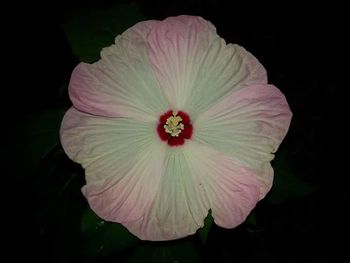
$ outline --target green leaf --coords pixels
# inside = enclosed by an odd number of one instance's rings
[[[62,109],[52,109],[50,110],[36,112],[28,114],[24,114],[22,118],[15,123],[13,127],[10,127],[10,132],[5,142],[6,156],[8,159],[6,163],[8,168],[10,169],[9,173],[19,179],[25,178],[29,175],[31,175],[42,159],[60,143],[59,138],[59,129],[61,121],[65,111]]]
[[[145,20],[145,18],[139,10],[137,5],[133,3],[128,4],[117,4],[107,8],[105,7],[87,7],[74,10],[69,14],[67,14],[66,22],[63,28],[73,52],[81,61],[88,62],[94,62],[100,58],[100,52],[102,48],[109,46],[113,43],[116,36],[135,24],[140,21]]]
[[[81,247],[81,233],[80,229],[81,217],[86,206],[86,203],[81,193],[81,188],[84,183],[84,176],[81,167],[69,160],[60,146],[51,150],[39,164],[34,175],[31,179],[31,184],[33,188],[33,193],[35,193],[35,214],[40,232],[35,239],[40,241],[38,247],[45,246],[47,257],[44,261],[49,262],[53,260],[63,262],[75,262],[80,257]]]
[[[274,183],[272,189],[266,198],[266,201],[273,204],[278,204],[283,202],[302,198],[308,195],[313,194],[315,190],[312,186],[298,177],[293,173],[293,169],[289,161],[288,154],[285,150],[280,150],[276,156],[275,160],[273,161],[274,175]]]
[[[257,216],[256,212],[253,210],[249,215],[246,220],[244,225],[245,225],[246,230],[250,233],[255,233],[260,232],[265,230],[265,226],[262,224],[261,223]]]
[[[140,262],[147,263],[155,263],[153,262],[162,263],[172,263],[176,262],[189,263],[193,263],[202,262],[200,255],[197,248],[194,243],[186,239],[181,240],[164,242],[150,242],[147,244],[136,248],[126,262],[129,263],[136,263]]]
[[[87,261],[92,261],[99,257],[103,256],[107,256],[111,254],[119,252],[123,250],[138,245],[139,239],[131,234],[129,231],[120,224],[115,223],[107,222],[100,218],[89,208],[84,212],[82,217],[81,224],[81,229],[84,235],[85,239],[83,251]]]
[[[204,226],[197,231],[197,234],[198,232],[200,238],[203,243],[206,243],[209,232],[213,222],[213,218],[211,214],[211,210],[209,210],[209,212],[207,216],[204,221]]]

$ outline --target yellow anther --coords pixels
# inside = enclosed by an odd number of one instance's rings
[[[177,116],[177,112],[173,112],[173,116],[169,117],[167,120],[165,125],[164,126],[165,132],[170,134],[170,135],[174,137],[178,137],[180,133],[184,130],[184,126],[182,122],[181,124],[182,118],[179,116]]]

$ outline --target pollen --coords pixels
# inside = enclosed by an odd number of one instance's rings
[[[176,114],[178,114],[177,112],[173,112],[171,117],[167,118],[166,123],[163,127],[164,127],[166,133],[168,133],[173,137],[179,137],[179,135],[184,129],[184,124],[182,123],[182,119],[181,117]]]

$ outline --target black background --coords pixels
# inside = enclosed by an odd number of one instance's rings
[[[218,32],[227,42],[238,43],[254,54],[267,69],[270,83],[276,85],[286,96],[293,114],[291,127],[282,147],[287,150],[296,176],[314,187],[315,193],[300,200],[287,202],[277,206],[271,206],[263,202],[256,207],[260,214],[263,231],[248,235],[244,227],[231,230],[226,230],[213,226],[203,253],[207,262],[336,262],[346,251],[348,221],[348,177],[346,145],[348,136],[346,109],[345,79],[348,73],[345,39],[348,33],[345,23],[345,8],[332,2],[308,4],[291,1],[280,3],[258,3],[234,1],[187,0],[183,1],[135,1],[148,19],[163,19],[169,16],[184,14],[200,15],[214,24]],[[3,121],[8,132],[27,113],[62,106],[68,106],[70,102],[66,94],[58,96],[62,88],[69,79],[71,71],[79,61],[73,54],[61,26],[65,23],[64,15],[67,10],[85,5],[85,1],[51,1],[45,4],[21,4],[3,9],[4,16],[10,14],[2,26],[10,29],[2,43],[9,47],[3,49],[4,56],[10,58],[4,67],[11,72],[6,75],[2,90]],[[10,234],[6,241],[10,248],[10,256],[38,257],[39,253],[50,254],[50,245],[44,245],[34,227],[32,217],[34,202],[32,189],[28,188],[28,180],[14,179],[9,171],[4,182],[4,200],[5,229]],[[100,1],[100,5],[109,6],[117,1]],[[119,262],[112,258],[104,261]]]

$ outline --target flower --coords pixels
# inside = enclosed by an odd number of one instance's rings
[[[267,84],[267,76],[264,68],[255,57],[239,45],[226,43],[216,32],[215,26],[200,17],[183,15],[169,18],[162,21],[147,21],[138,23],[116,38],[115,44],[102,50],[100,60],[92,64],[80,63],[73,71],[69,87],[69,94],[73,105],[64,116],[60,132],[63,148],[69,157],[83,166],[86,176],[86,185],[82,188],[82,192],[97,215],[108,221],[121,223],[133,234],[144,240],[170,240],[180,238],[194,233],[202,226],[210,208],[216,225],[226,228],[232,228],[242,223],[258,201],[264,197],[271,187],[273,179],[273,171],[270,162],[288,130],[292,114],[284,96],[275,86]]]

